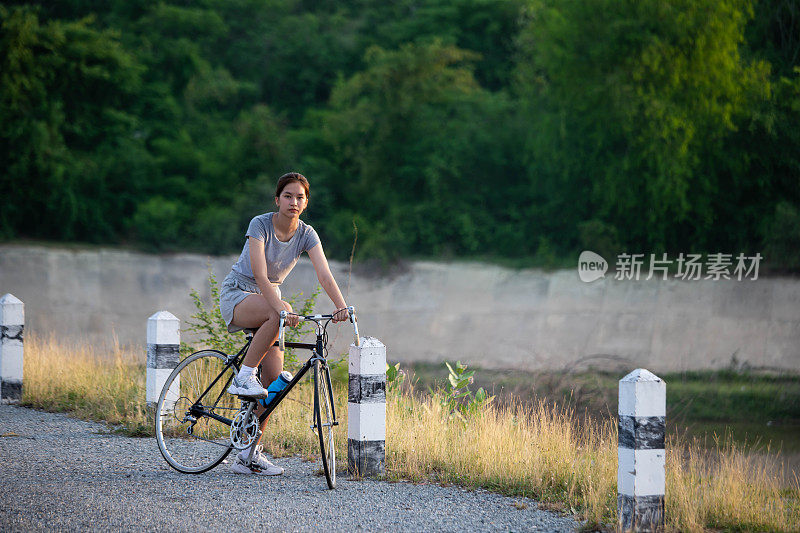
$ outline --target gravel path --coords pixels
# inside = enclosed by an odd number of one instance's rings
[[[323,478],[314,474],[321,466],[294,458],[276,460],[287,472],[276,478],[233,475],[224,464],[203,475],[189,476],[170,469],[159,453],[155,440],[108,435],[106,425],[81,421],[62,415],[5,405],[0,406],[0,531],[108,531],[140,531],[161,530],[180,531],[217,530],[258,531],[274,528],[280,531],[309,531],[323,528],[327,531],[574,531],[581,525],[572,518],[537,509],[536,501],[523,498],[509,498],[481,490],[470,490],[426,484],[351,481],[341,474],[336,490],[328,491]]]

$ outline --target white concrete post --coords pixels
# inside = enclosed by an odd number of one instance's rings
[[[351,345],[349,351],[348,431],[348,471],[356,477],[374,477],[383,475],[385,471],[386,396],[386,348],[379,340],[371,337],[363,337],[360,346]]]
[[[9,293],[0,298],[0,402],[5,403],[19,403],[22,397],[23,375],[23,355],[24,303]]]
[[[624,531],[653,531],[663,529],[664,522],[665,468],[665,437],[666,385],[663,380],[645,369],[638,369],[625,376],[619,383],[618,506],[619,527]]]
[[[154,408],[157,403],[163,387],[166,380],[179,362],[179,348],[180,344],[179,319],[167,311],[160,311],[149,317],[147,324],[147,341],[146,398],[147,404]],[[170,389],[167,399],[172,401],[172,405],[179,397],[180,380],[175,380]]]

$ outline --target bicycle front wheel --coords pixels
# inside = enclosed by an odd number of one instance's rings
[[[239,409],[237,397],[226,392],[236,371],[234,366],[226,364],[226,356],[218,351],[206,350],[192,354],[178,364],[166,381],[158,400],[155,416],[155,431],[159,449],[170,466],[183,473],[201,473],[219,465],[231,451],[230,434],[230,421]]]
[[[334,489],[336,482],[336,469],[334,436],[333,431],[335,422],[334,415],[333,397],[328,365],[318,360],[314,364],[314,422],[318,433],[322,458],[323,469],[329,489]]]

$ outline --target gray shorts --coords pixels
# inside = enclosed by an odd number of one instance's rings
[[[220,308],[221,314],[227,326],[228,331],[232,333],[243,330],[245,328],[232,324],[235,307],[248,296],[252,294],[261,294],[260,290],[256,284],[243,279],[232,272],[230,272],[223,281],[220,290]],[[272,285],[280,299],[281,297],[281,292],[278,285]]]

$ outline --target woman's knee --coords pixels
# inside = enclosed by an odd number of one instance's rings
[[[257,315],[258,317],[258,321],[263,325],[267,323],[272,321],[276,322],[279,318],[279,314],[273,309],[268,305],[264,305],[259,302],[259,306]]]
[[[265,312],[265,322],[270,321],[278,322],[279,318],[279,313],[270,307]]]
[[[260,328],[266,326],[270,326],[277,323],[279,319],[279,315],[274,310],[270,309],[263,309],[258,315],[258,319],[259,325],[256,327]]]
[[[236,325],[251,328],[259,328],[266,322],[270,320],[277,319],[278,315],[270,306],[259,297],[255,297],[255,295],[251,295],[235,306],[233,314],[233,323]]]

